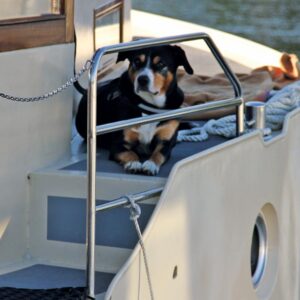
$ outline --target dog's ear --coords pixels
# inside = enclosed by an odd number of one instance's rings
[[[133,54],[133,51],[122,51],[124,52],[119,52],[118,55],[116,62],[117,63],[121,61],[123,61],[127,59],[128,59],[130,62]]]
[[[194,72],[190,64],[189,63],[184,50],[178,46],[170,46],[172,49],[173,54],[176,62],[178,66],[183,66],[185,70],[188,74],[193,74]]]

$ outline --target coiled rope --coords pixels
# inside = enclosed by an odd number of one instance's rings
[[[270,100],[266,104],[265,110],[266,112],[266,127],[268,128],[267,132],[271,132],[271,130],[278,130],[282,128],[285,117],[291,111],[300,106],[300,83],[299,81],[295,83],[287,86],[281,90],[276,92],[272,92]],[[236,115],[231,115],[215,120],[210,120],[200,127],[195,127],[188,130],[182,130],[178,132],[177,141],[182,142],[182,141],[189,142],[201,142],[207,140],[210,135],[219,135],[230,139],[236,135]]]

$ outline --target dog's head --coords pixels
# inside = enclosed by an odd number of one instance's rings
[[[118,56],[117,62],[128,59],[130,63],[128,71],[129,77],[133,85],[135,94],[139,96],[145,101],[157,107],[161,108],[165,107],[167,95],[174,86],[176,82],[176,71],[179,66],[183,66],[187,73],[193,74],[193,70],[188,61],[184,51],[179,46],[171,46],[161,46],[142,49],[134,51],[120,52]]]

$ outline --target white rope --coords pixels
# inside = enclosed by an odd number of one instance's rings
[[[291,111],[300,106],[300,88],[299,83],[296,85],[294,84],[275,95],[267,102],[266,107],[266,118],[267,126],[273,130],[277,130],[281,128],[285,117],[287,113]]]
[[[220,135],[224,136],[228,138],[234,136],[236,132],[236,117],[235,115],[231,115],[222,118],[218,120],[211,120],[207,122],[204,126],[204,127],[208,134],[215,135]]]
[[[267,126],[266,134],[271,132],[271,130],[277,130],[281,129],[286,115],[291,111],[300,106],[300,82],[296,82],[275,93],[267,103],[265,108],[266,114],[266,128]],[[213,119],[207,122],[201,127],[195,127],[189,130],[181,130],[178,134],[177,141],[182,142],[182,141],[191,142],[199,142],[207,140],[210,135],[218,135],[230,138],[236,135],[236,115],[230,115],[216,120]]]
[[[208,134],[205,129],[204,126],[202,127],[195,127],[189,130],[181,130],[178,132],[177,141],[183,141],[194,142],[203,141],[207,139],[208,139]]]
[[[139,216],[140,218],[141,213],[141,209],[139,205],[129,196],[125,196],[128,200],[130,203],[130,218],[133,222],[139,239],[139,243],[141,248],[145,267],[149,290],[151,300],[154,300],[154,293],[151,278],[149,265],[145,246],[144,244],[142,235],[138,221]]]

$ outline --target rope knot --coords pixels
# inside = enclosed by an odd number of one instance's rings
[[[140,227],[138,221],[139,216],[140,217],[141,213],[141,209],[139,205],[134,201],[133,197],[129,195],[128,195],[123,196],[127,199],[130,204],[127,206],[130,210],[130,220],[133,221],[139,240],[139,243],[141,247],[142,255],[143,253],[144,262],[146,273],[149,288],[150,296],[151,300],[154,300],[154,296],[150,273],[146,251]]]
[[[141,207],[134,201],[130,195],[126,195],[124,196],[130,203],[129,207],[130,209],[130,219],[132,220],[136,220],[140,217],[141,213]]]

